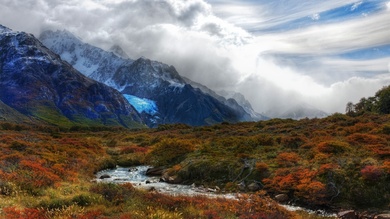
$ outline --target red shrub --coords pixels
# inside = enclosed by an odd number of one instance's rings
[[[3,212],[4,218],[11,219],[33,219],[31,218],[38,219],[44,219],[48,218],[45,216],[45,211],[41,209],[28,208],[24,209],[18,209],[15,207],[6,207],[8,208],[3,208]]]
[[[374,181],[377,180],[382,177],[383,173],[384,173],[383,169],[377,166],[371,165],[367,165],[369,166],[366,166],[361,170],[361,174],[364,180],[370,181]]]

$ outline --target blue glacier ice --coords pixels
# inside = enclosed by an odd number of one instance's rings
[[[125,94],[124,93],[124,97],[128,100],[130,104],[134,106],[138,113],[140,113],[144,112],[151,115],[156,115],[154,114],[158,113],[158,108],[155,101],[148,99],[144,98],[140,98],[136,96]]]

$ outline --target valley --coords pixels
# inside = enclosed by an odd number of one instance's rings
[[[288,197],[283,203],[293,203],[313,209],[326,209],[337,212],[342,209],[354,209],[359,212],[370,212],[377,215],[389,208],[389,133],[390,116],[386,115],[367,114],[353,117],[341,114],[336,114],[323,119],[306,119],[302,120],[276,119],[265,121],[232,124],[226,123],[212,126],[194,127],[183,125],[164,125],[154,129],[127,130],[123,128],[95,127],[81,127],[62,128],[50,126],[32,127],[28,125],[1,123],[0,139],[1,149],[1,215],[7,218],[27,218],[27,214],[48,215],[53,218],[65,217],[82,218],[114,218],[151,218],[157,214],[161,218],[311,218],[303,212],[288,212],[271,199],[283,193]],[[205,197],[170,197],[159,193],[135,189],[129,184],[93,183],[97,171],[116,167],[117,165],[127,167],[146,165],[164,168],[163,175],[176,183],[201,186],[208,188],[218,188],[227,193],[240,192],[247,201],[222,199],[217,202]],[[259,186],[255,190],[249,184],[255,183]]]

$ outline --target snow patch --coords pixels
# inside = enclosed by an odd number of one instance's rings
[[[144,98],[140,98],[132,95],[124,94],[124,97],[128,100],[130,104],[134,106],[138,113],[142,113],[143,112],[147,113],[151,115],[156,115],[154,114],[158,113],[158,109],[155,101],[148,99]]]

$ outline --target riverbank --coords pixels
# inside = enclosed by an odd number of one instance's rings
[[[117,166],[116,168],[99,171],[96,175],[95,182],[108,183],[131,183],[134,187],[149,191],[154,191],[165,194],[175,196],[188,196],[192,197],[197,196],[204,196],[212,198],[239,199],[240,193],[225,193],[218,188],[206,188],[202,186],[189,185],[171,184],[162,181],[160,177],[156,176],[147,176],[146,174],[147,170],[151,168],[150,166],[144,166],[122,167]],[[338,214],[324,211],[325,210],[312,210],[297,206],[282,204],[278,204],[289,211],[295,212],[296,211],[300,211],[305,212],[310,215],[315,215],[324,218],[336,218]]]

